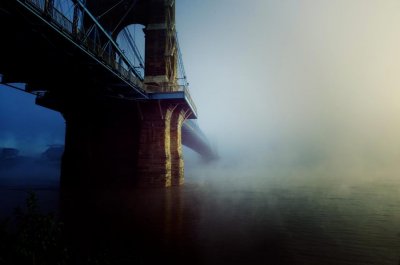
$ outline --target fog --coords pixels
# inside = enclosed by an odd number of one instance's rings
[[[219,1],[177,1],[177,26],[192,93],[199,108],[199,123],[211,140],[216,145],[221,156],[221,173],[229,175],[263,178],[282,175],[297,177],[303,176],[302,180],[327,177],[340,180],[370,181],[375,178],[394,177],[398,170],[400,140],[398,136],[400,131],[399,76],[400,53],[398,48],[400,43],[399,17],[400,5],[399,1],[365,1],[361,0],[343,1],[234,1],[223,0]]]
[[[400,74],[400,0],[251,0],[247,1],[231,0],[178,0],[176,4],[176,25],[191,93],[199,111],[199,124],[220,156],[218,160],[205,163],[191,150],[184,148],[185,164],[185,184],[183,189],[167,189],[165,198],[162,191],[144,195],[144,208],[151,204],[161,204],[158,218],[137,218],[160,227],[159,239],[180,255],[198,254],[200,264],[397,264],[400,246],[398,226],[400,219],[400,182],[398,176],[400,169]],[[35,105],[33,96],[0,85],[0,146],[19,148],[25,161],[17,167],[0,171],[0,185],[54,183],[58,180],[58,164],[45,164],[39,157],[49,144],[59,144],[64,142],[64,122],[60,114]],[[125,207],[130,211],[143,205],[128,193]],[[11,193],[4,189],[2,198],[11,198]],[[13,199],[5,203],[13,207]],[[153,250],[153,243],[150,239],[149,249]],[[103,199],[112,201],[113,196]]]
[[[390,0],[380,1],[345,0],[329,1],[260,1],[197,0],[193,1],[176,1],[176,22],[184,61],[192,95],[199,109],[199,123],[222,159],[206,168],[189,150],[184,150],[188,161],[187,174],[196,175],[199,168],[200,174],[220,168],[222,175],[238,175],[249,174],[258,178],[283,175],[331,176],[338,179],[355,177],[359,180],[392,175],[398,171],[400,119],[399,90],[400,77],[398,73],[400,61],[399,2]],[[33,96],[2,86],[0,90],[0,146],[19,148],[23,155],[41,154],[48,144],[62,144],[64,137],[64,123],[60,114],[35,105]]]

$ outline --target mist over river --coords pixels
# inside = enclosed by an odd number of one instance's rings
[[[230,0],[204,0],[200,1],[176,1],[176,26],[191,93],[199,112],[198,124],[218,152],[219,160],[206,164],[188,150],[184,150],[185,166],[185,185],[179,188],[135,190],[108,190],[95,194],[59,194],[59,168],[36,161],[48,145],[64,144],[65,122],[59,113],[35,106],[34,97],[0,85],[0,147],[18,148],[25,160],[11,169],[0,166],[0,217],[12,216],[14,207],[23,205],[29,189],[37,192],[40,207],[44,212],[53,211],[60,217],[69,216],[70,226],[65,228],[78,249],[118,257],[110,264],[194,264],[343,265],[400,265],[400,255],[400,38],[400,0],[390,0],[280,1],[272,0],[234,1]]]
[[[289,175],[282,172],[259,174],[220,170],[224,168],[224,161],[199,167],[189,159],[186,171],[186,184],[181,188],[161,189],[108,191],[83,203],[85,211],[76,210],[79,221],[86,224],[79,240],[91,244],[105,238],[109,238],[108,249],[122,245],[132,252],[132,264],[153,264],[160,261],[182,264],[374,264],[398,264],[400,256],[400,210],[399,181],[396,175],[375,176],[361,182],[353,177],[318,175],[311,171],[300,170]],[[37,192],[40,207],[45,211],[59,212],[59,194],[56,176],[45,178],[34,185],[14,174],[9,180],[2,170],[0,191],[1,217],[9,216],[17,205],[23,206],[28,190]],[[38,172],[44,168],[36,168]]]

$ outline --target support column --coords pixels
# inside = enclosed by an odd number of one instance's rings
[[[63,113],[66,123],[65,149],[62,161],[61,176],[61,184],[62,188],[70,189],[105,188],[121,188],[133,185],[135,181],[136,169],[135,164],[137,156],[139,137],[140,120],[138,116],[136,103],[126,102],[114,102],[108,100],[103,102],[91,103],[87,105],[76,103],[73,108],[72,104]]]
[[[141,108],[142,120],[140,134],[138,158],[137,165],[139,186],[160,187],[167,187],[171,186],[171,163],[170,140],[170,133],[171,119],[173,110],[173,106],[164,105],[159,102],[144,103],[140,104]]]
[[[154,0],[150,5],[151,11],[148,16],[145,24],[146,26],[144,31],[146,40],[145,43],[145,82],[147,91],[156,92],[166,92],[177,91],[178,88],[177,83],[177,49],[175,35],[175,6],[174,1],[162,0]]]
[[[65,150],[62,161],[61,180],[62,189],[72,190],[92,188],[101,189],[120,188],[133,186],[152,187],[162,187],[177,186],[183,184],[184,178],[184,166],[182,150],[182,137],[181,128],[189,110],[180,103],[158,100],[141,102],[117,101],[108,100],[86,105],[82,103],[71,104],[62,111],[66,122],[66,133]],[[47,104],[52,103],[48,100]]]
[[[184,164],[182,146],[182,138],[181,131],[182,125],[186,117],[186,111],[179,109],[175,110],[172,116],[171,123],[170,137],[171,159],[171,182],[172,186],[178,186],[184,184]]]

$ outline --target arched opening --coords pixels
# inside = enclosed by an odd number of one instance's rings
[[[127,57],[131,62],[137,72],[140,73],[141,77],[144,77],[144,68],[145,62],[144,64],[145,52],[145,37],[144,30],[145,26],[140,24],[133,24],[128,26],[121,30],[117,37],[117,43],[121,49]]]

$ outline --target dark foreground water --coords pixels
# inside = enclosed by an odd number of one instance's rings
[[[399,265],[400,253],[400,186],[396,178],[389,178],[359,181],[320,181],[292,181],[288,179],[269,179],[262,176],[242,178],[226,178],[208,177],[201,180],[191,175],[183,188],[139,190],[108,191],[88,196],[82,195],[81,203],[74,202],[76,194],[64,194],[62,200],[65,216],[70,225],[71,238],[82,251],[108,251],[122,258],[113,264],[159,264],[171,262],[178,264],[352,264]],[[38,186],[4,181],[0,189],[0,209],[2,217],[11,214],[14,207],[23,204],[29,189],[37,192],[41,209],[59,212],[59,191],[54,182],[44,181]]]

